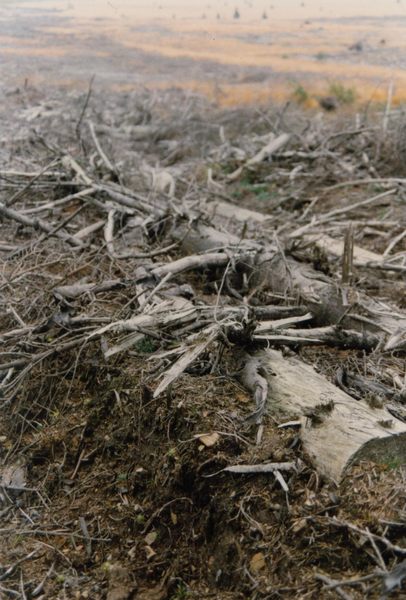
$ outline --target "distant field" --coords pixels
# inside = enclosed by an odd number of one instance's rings
[[[63,2],[56,0],[4,3],[0,8],[0,53],[3,57],[1,68],[3,79],[17,82],[29,77],[31,81],[71,86],[84,85],[94,72],[100,82],[117,89],[132,89],[139,84],[160,88],[174,85],[203,93],[223,105],[294,98],[305,106],[315,106],[318,97],[331,94],[334,89],[346,97],[346,102],[385,101],[389,84],[394,81],[394,103],[406,102],[406,17],[330,18],[320,17],[291,20],[274,17],[269,9],[261,19],[261,3],[256,4],[256,13],[241,11],[241,18],[236,21],[224,8],[213,18],[213,8],[204,15],[195,8],[184,12],[182,0],[173,3],[173,15],[147,3],[128,3],[100,2],[96,11],[94,2]],[[359,42],[363,45],[361,51],[349,48]]]

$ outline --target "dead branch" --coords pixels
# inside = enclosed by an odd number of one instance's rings
[[[54,227],[41,219],[37,218],[33,219],[14,210],[9,208],[0,201],[0,215],[2,215],[17,222],[35,229],[40,229],[50,236],[57,237],[75,247],[83,247],[84,245],[82,241],[67,233],[60,231],[58,226]]]

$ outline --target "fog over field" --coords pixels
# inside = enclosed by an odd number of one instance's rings
[[[179,18],[201,17],[204,13],[208,18],[219,14],[224,18],[231,17],[235,7],[239,10],[242,18],[251,19],[261,17],[264,11],[274,18],[304,18],[325,16],[329,18],[359,16],[381,16],[399,15],[406,16],[406,0],[270,0],[225,0],[218,2],[211,0],[160,0],[153,2],[144,0],[22,0],[21,4],[29,7],[38,6],[62,10],[68,14],[109,18],[129,17],[134,18],[157,17],[166,18],[173,15]]]

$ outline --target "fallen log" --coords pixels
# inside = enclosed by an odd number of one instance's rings
[[[194,254],[225,250],[230,254],[238,254],[237,264],[248,274],[251,288],[257,288],[291,296],[313,314],[313,324],[320,327],[339,324],[343,328],[363,332],[376,336],[383,341],[386,350],[404,349],[406,345],[406,316],[387,304],[376,301],[365,294],[351,288],[342,287],[335,281],[305,264],[285,255],[278,246],[269,244],[265,246],[253,240],[240,240],[235,236],[197,222],[193,227],[181,223],[173,230],[172,235],[179,244],[185,254]]]
[[[395,263],[389,263],[386,259],[387,257],[368,250],[358,246],[354,246],[353,253],[353,266],[358,267],[370,268],[406,272],[406,267]],[[304,236],[304,239],[310,243],[314,243],[318,248],[331,255],[337,258],[342,258],[344,251],[344,241],[335,239],[325,234],[309,234]]]
[[[406,424],[395,418],[385,409],[371,407],[365,402],[356,400],[328,381],[311,367],[294,357],[285,357],[278,351],[269,349],[249,357],[245,364],[243,378],[246,386],[253,390],[257,387],[256,376],[261,380],[265,377],[268,382],[268,411],[273,417],[299,419],[301,423],[300,435],[304,449],[319,472],[325,476],[338,482],[343,477],[350,466],[362,460],[368,460],[385,464],[396,464],[406,461]]]
[[[406,425],[384,409],[373,408],[362,401],[357,401],[296,358],[285,359],[276,350],[267,350],[261,356],[261,364],[265,366],[270,413],[299,418],[302,424],[301,437],[306,451],[316,467],[323,475],[336,481],[341,479],[350,465],[364,459],[386,463],[406,461]],[[285,255],[278,243],[263,245],[254,241],[239,239],[235,236],[198,222],[192,227],[180,224],[171,232],[185,254],[192,253],[222,252],[235,258],[235,266],[245,271],[250,281],[250,287],[266,289],[292,296],[315,316],[311,324],[319,327],[334,326],[360,332],[369,340],[369,346],[385,345],[387,349],[403,349],[406,345],[406,316],[391,307],[376,301],[365,294],[342,286],[311,267]],[[317,333],[329,336],[336,332],[328,328]],[[254,379],[251,388],[255,396],[259,383]]]
[[[386,349],[394,349],[392,340],[397,339],[396,349],[406,348],[406,338],[403,334],[399,339],[399,334],[406,331],[406,316],[387,304],[376,301],[365,294],[352,288],[346,288],[315,270],[309,265],[300,263],[291,258],[287,258],[280,253],[268,253],[268,261],[263,257],[262,267],[257,271],[256,278],[265,282],[273,291],[286,292],[297,297],[308,309],[314,316],[314,324],[321,326],[340,323],[342,327],[379,335],[384,340]]]

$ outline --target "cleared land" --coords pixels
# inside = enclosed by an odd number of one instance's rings
[[[231,105],[302,97],[298,92],[305,90],[304,105],[316,106],[318,97],[331,94],[331,86],[338,82],[345,87],[353,89],[354,97],[360,101],[385,101],[389,83],[394,82],[393,102],[398,103],[406,99],[406,38],[405,34],[406,16],[333,19],[325,17],[290,20],[272,18],[272,11],[263,19],[251,12],[236,20],[225,9],[218,20],[209,8],[205,19],[194,11],[183,13],[155,9],[155,19],[145,7],[135,10],[125,6],[119,10],[103,4],[103,11],[86,4],[74,4],[70,10],[60,3],[45,2],[6,4],[0,7],[0,50],[3,56],[1,68],[4,81],[11,81],[21,85],[25,78],[38,85],[86,86],[91,76],[95,73],[100,83],[113,88],[130,91],[143,85],[158,89],[175,85],[182,88],[203,93],[222,105]],[[349,49],[359,41],[363,50]]]
[[[144,21],[131,32],[101,22],[98,30],[48,11],[25,13],[2,5],[3,85],[0,91],[0,533],[0,597],[25,600],[137,600],[404,599],[406,512],[405,434],[406,430],[406,282],[406,122],[399,95],[387,104],[388,78],[381,87],[383,107],[352,97],[352,78],[335,80],[315,70],[360,63],[372,50],[356,54],[346,48],[352,34],[335,49],[342,61],[316,58],[301,47],[287,62],[310,65],[306,79],[287,84],[288,68],[277,71],[271,49],[239,25],[214,48],[192,21],[176,29],[161,22],[153,33]],[[339,108],[331,113],[322,112],[314,100],[319,93],[335,93]],[[281,26],[279,46],[288,49],[292,33]],[[240,47],[247,51],[247,61],[236,65],[233,57]],[[254,98],[257,91],[267,102],[228,107]],[[249,66],[262,51],[265,64]],[[379,45],[376,62],[388,51]],[[154,47],[157,34],[167,42]],[[191,91],[191,82],[207,95]]]

